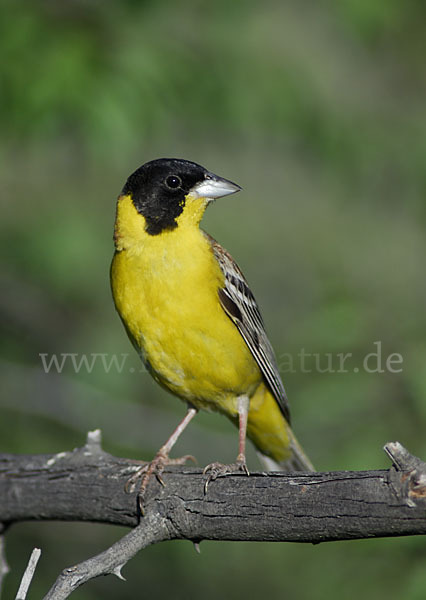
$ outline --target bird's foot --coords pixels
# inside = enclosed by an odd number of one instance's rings
[[[154,475],[161,485],[165,486],[164,480],[162,478],[162,474],[166,466],[173,465],[184,465],[187,460],[191,460],[195,463],[198,461],[191,455],[187,455],[177,458],[170,458],[166,453],[159,451],[151,462],[144,463],[127,481],[124,488],[126,493],[132,493],[135,491],[137,482],[140,481],[140,485],[138,495],[138,501],[141,514],[144,515],[144,498],[150,479]]]
[[[217,462],[212,463],[206,466],[203,471],[203,475],[209,473],[204,486],[205,495],[207,493],[208,487],[211,481],[213,481],[220,476],[224,476],[238,472],[243,472],[247,475],[250,474],[246,464],[245,457],[244,455],[238,455],[235,463],[228,464],[224,464]]]

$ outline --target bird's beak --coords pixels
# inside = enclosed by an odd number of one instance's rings
[[[229,195],[237,192],[241,190],[240,186],[226,179],[220,177],[212,173],[208,172],[203,181],[197,184],[190,190],[190,194],[197,198],[204,198],[211,200]]]

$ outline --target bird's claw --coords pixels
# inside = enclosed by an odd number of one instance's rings
[[[247,475],[250,474],[244,458],[239,456],[235,463],[228,464],[224,464],[217,462],[212,463],[206,466],[203,471],[203,475],[209,473],[204,486],[204,492],[206,495],[208,488],[209,484],[220,476],[224,476],[238,472],[243,472]]]
[[[138,495],[138,503],[141,514],[144,515],[144,499],[147,487],[152,476],[154,475],[160,484],[165,488],[165,483],[162,477],[163,472],[166,466],[173,465],[184,465],[188,459],[196,463],[196,459],[191,455],[186,455],[182,457],[172,459],[166,454],[159,452],[151,462],[145,463],[128,479],[124,487],[125,493],[132,493],[135,491],[137,482],[140,480],[140,485]]]

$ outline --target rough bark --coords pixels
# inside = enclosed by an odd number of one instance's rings
[[[150,483],[145,503],[146,514],[156,514],[167,521],[171,538],[222,540],[281,541],[316,542],[359,538],[426,534],[426,464],[407,453],[407,464],[395,464],[387,471],[328,472],[303,474],[273,473],[232,474],[211,482],[205,495],[204,490],[205,474],[194,468],[171,468],[164,473],[164,487],[153,478]],[[90,443],[80,449],[55,455],[0,455],[0,521],[4,524],[27,520],[95,521],[134,527],[139,523],[136,496],[124,493],[124,484],[138,465],[127,460],[114,457],[102,451],[98,443]]]

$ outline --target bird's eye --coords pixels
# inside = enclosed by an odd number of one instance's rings
[[[182,180],[177,176],[173,175],[166,178],[166,184],[169,188],[173,189],[176,189],[180,187],[182,183]]]

